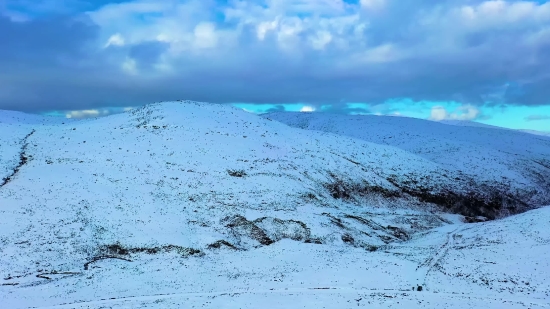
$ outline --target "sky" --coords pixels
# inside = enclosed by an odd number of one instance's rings
[[[468,120],[506,127],[550,131],[550,1],[404,0],[94,0],[1,0],[0,5],[0,109],[61,115],[74,118],[105,115],[147,103],[181,99],[232,104],[254,112],[283,110],[407,116],[436,120]]]

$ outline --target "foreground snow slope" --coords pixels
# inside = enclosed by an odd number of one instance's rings
[[[395,146],[412,154],[418,155],[447,169],[453,174],[460,173],[472,178],[479,182],[499,183],[509,187],[508,192],[512,192],[518,188],[529,188],[539,193],[532,196],[530,205],[543,205],[549,203],[550,173],[550,138],[516,131],[485,126],[462,125],[449,125],[430,121],[404,117],[336,115],[323,113],[272,113],[263,115],[266,119],[273,119],[298,128],[328,132],[351,137],[383,145]],[[524,200],[529,200],[526,195]]]
[[[465,278],[438,264],[445,263],[455,243],[456,228],[480,226],[497,229],[502,221],[479,225],[461,225],[460,216],[444,213],[440,201],[450,198],[463,207],[446,210],[477,213],[495,211],[491,198],[521,202],[513,212],[539,205],[532,202],[542,199],[542,193],[529,193],[533,184],[521,179],[514,183],[515,191],[506,196],[501,183],[495,180],[483,182],[422,156],[394,147],[326,133],[297,129],[226,106],[190,102],[154,104],[128,113],[96,119],[66,122],[15,119],[5,112],[0,124],[1,170],[4,174],[0,195],[0,308],[24,308],[83,302],[65,308],[147,308],[180,308],[185,304],[219,307],[256,307],[262,302],[274,302],[279,308],[309,301],[312,308],[327,300],[334,307],[342,303],[368,307],[369,301],[388,306],[388,300],[431,307],[487,304],[499,309],[505,300],[510,307],[536,306],[546,300],[548,289],[531,264],[523,274],[513,274],[511,279],[533,282],[534,290],[513,288],[512,281],[501,283],[502,275],[495,269],[487,268],[495,290],[475,280]],[[472,249],[464,263],[484,267],[483,250]],[[547,224],[548,212],[544,208],[534,212],[537,226]],[[465,230],[463,247],[486,234]],[[504,242],[501,250],[528,243],[519,238],[512,243]],[[424,285],[424,295],[410,290],[416,285]],[[535,257],[510,255],[509,261]],[[516,233],[512,224],[500,233]],[[446,279],[460,287],[451,289]],[[450,275],[439,276],[439,269]]]
[[[43,277],[27,276],[3,281],[14,285],[0,286],[3,308],[154,308],[159,309],[174,308],[350,308],[354,307],[377,308],[550,308],[548,272],[550,264],[546,256],[550,250],[550,233],[547,227],[550,222],[550,206],[507,218],[484,223],[467,224],[461,223],[451,224],[417,235],[410,241],[380,247],[377,251],[369,252],[357,248],[301,243],[290,240],[283,240],[272,245],[247,251],[217,249],[200,256],[183,257],[174,253],[151,255],[140,253],[125,255],[125,260],[107,259],[96,262],[90,269],[74,268],[71,272],[54,274],[45,272]],[[419,284],[423,291],[417,291]]]

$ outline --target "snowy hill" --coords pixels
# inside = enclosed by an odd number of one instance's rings
[[[224,250],[184,259],[173,253],[154,256],[127,255],[125,260],[108,259],[96,262],[95,266],[85,271],[81,268],[65,273],[51,274],[44,271],[42,278],[31,277],[10,279],[6,282],[19,282],[20,286],[0,286],[4,308],[161,308],[166,309],[187,307],[222,308],[350,308],[354,307],[407,308],[548,308],[550,288],[546,275],[550,265],[546,255],[550,250],[550,234],[547,227],[550,222],[550,206],[502,220],[472,224],[451,224],[428,232],[404,243],[385,246],[372,253],[352,247],[345,248],[312,244],[306,244],[285,240],[269,246],[247,251]],[[417,291],[418,284],[422,284],[422,291]]]
[[[482,126],[450,125],[418,119],[401,117],[335,115],[320,113],[272,113],[262,115],[266,118],[276,120],[297,128],[333,133],[383,145],[393,146],[426,159],[446,169],[452,174],[459,174],[469,178],[477,184],[487,184],[499,187],[500,196],[513,195],[517,189],[525,192],[515,196],[532,206],[549,204],[550,172],[550,140],[544,137],[515,131]]]
[[[550,132],[545,132],[533,130],[519,130],[519,131],[531,134],[545,137],[550,139]]]
[[[502,300],[510,301],[510,307],[535,306],[547,298],[549,289],[531,264],[510,277],[514,282],[533,281],[531,288],[516,288],[499,270],[486,266],[480,256],[489,256],[490,245],[508,254],[507,263],[521,263],[523,258],[533,258],[543,268],[549,266],[532,255],[548,249],[548,236],[542,229],[548,222],[548,207],[515,217],[481,224],[464,224],[459,214],[496,217],[540,206],[548,197],[544,173],[537,183],[528,171],[506,165],[527,161],[527,153],[537,157],[548,145],[527,145],[516,161],[505,161],[507,154],[496,160],[506,168],[480,180],[474,172],[460,170],[423,152],[415,153],[407,149],[318,131],[301,130],[227,106],[192,102],[175,102],[149,105],[130,112],[98,119],[59,122],[0,111],[0,146],[0,290],[1,308],[181,308],[183,303],[212,308],[254,307],[277,300],[275,308],[310,304],[313,308],[324,302],[330,307],[369,305],[369,300],[387,305],[388,300],[414,305],[424,302],[423,308],[466,305],[502,308]],[[463,279],[455,270],[455,264],[466,277],[465,264],[480,266],[488,275],[482,281],[477,272]],[[466,260],[451,263],[452,254],[459,244],[471,250]],[[536,243],[523,240],[531,236],[522,223],[530,221],[538,232]],[[536,246],[538,251],[515,253],[518,241],[521,246]],[[495,231],[505,236],[500,244],[485,234]],[[466,298],[461,294],[475,291],[480,298]],[[422,296],[411,289],[420,285],[424,288]],[[486,238],[487,248],[475,246]],[[451,290],[449,280],[460,284]],[[509,182],[498,179],[505,172]]]
[[[549,137],[550,137],[550,132],[539,131],[535,130],[521,129],[510,129],[491,125],[483,124],[478,122],[463,120],[443,120],[437,122],[441,123],[458,126],[469,126],[478,127],[491,128],[501,130],[507,130],[519,132],[527,133],[540,136]]]

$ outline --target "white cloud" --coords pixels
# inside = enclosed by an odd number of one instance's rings
[[[121,66],[122,70],[126,73],[131,75],[135,75],[138,74],[137,65],[136,61],[134,59],[127,57],[123,62]]]
[[[65,112],[65,117],[68,118],[87,118],[103,116],[107,115],[111,112],[105,109],[101,110],[97,109],[90,109],[88,110],[77,110]]]
[[[318,31],[314,36],[310,37],[310,42],[313,48],[317,50],[323,50],[332,40],[332,35],[327,31]]]
[[[270,31],[277,29],[278,25],[278,19],[272,20],[274,21],[260,22],[257,26],[257,38],[262,42],[265,38],[267,33]]]
[[[355,59],[360,63],[380,63],[398,61],[402,57],[399,50],[391,44],[384,44],[382,45],[376,46],[372,48],[364,50],[364,51],[357,53]]]
[[[439,121],[446,120],[475,120],[480,116],[480,112],[478,108],[474,106],[470,105],[465,105],[458,107],[455,111],[449,112],[445,107],[441,106],[436,106],[432,107],[430,117],[431,120]]]
[[[388,0],[360,0],[360,4],[362,8],[369,10],[378,10],[382,8],[386,5],[386,1]]]
[[[466,5],[449,10],[445,13],[439,14],[438,23],[445,26],[445,29],[449,28],[451,23],[458,23],[466,27],[461,29],[467,32],[494,29],[507,29],[516,28],[518,24],[529,25],[529,24],[546,23],[550,20],[550,2],[543,3],[539,3],[532,1],[511,1],[493,0],[491,1],[485,1],[471,5]]]
[[[315,107],[309,106],[303,106],[300,111],[301,112],[314,112],[316,110]]]
[[[105,48],[109,47],[110,46],[124,46],[125,42],[125,41],[121,34],[119,33],[112,35],[107,41],[107,42],[104,47]]]
[[[107,45],[137,44],[144,41],[159,40],[170,43],[173,59],[185,57],[188,51],[216,48],[226,52],[231,47],[235,53],[242,53],[246,45],[256,43],[242,40],[246,27],[253,27],[257,41],[272,44],[265,39],[272,33],[276,39],[277,46],[281,51],[303,53],[309,50],[324,50],[330,45],[346,55],[363,55],[352,58],[356,61],[370,63],[389,62],[401,59],[404,54],[416,57],[428,56],[434,52],[456,53],[464,35],[490,28],[511,28],[520,23],[550,23],[550,3],[542,4],[531,1],[506,1],[498,0],[471,2],[466,5],[458,5],[454,2],[445,2],[441,5],[417,11],[414,20],[402,20],[403,27],[411,29],[407,34],[424,33],[415,43],[407,47],[391,40],[376,41],[370,40],[369,31],[373,35],[383,35],[387,29],[373,29],[373,21],[361,14],[361,10],[395,9],[397,4],[388,0],[361,0],[357,5],[349,4],[341,0],[266,0],[259,3],[244,1],[230,1],[220,8],[215,2],[206,0],[170,1],[139,0],[130,2],[108,5],[94,12],[89,13],[93,20],[101,26],[102,30],[118,33],[107,38]],[[221,11],[225,14],[223,21],[212,12]],[[392,31],[400,28],[399,22]],[[142,19],[150,20],[143,23]]]
[[[448,119],[448,113],[446,109],[442,106],[434,106],[436,107],[432,107],[430,117],[431,120],[439,121]]]
[[[195,26],[194,30],[195,42],[195,46],[198,48],[211,48],[216,47],[217,41],[218,43],[218,38],[216,32],[215,25],[210,22],[202,22]]]

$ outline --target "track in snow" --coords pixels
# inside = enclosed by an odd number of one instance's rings
[[[468,295],[453,293],[412,292],[408,290],[394,289],[373,289],[363,288],[359,289],[349,288],[333,287],[329,288],[325,287],[317,287],[315,288],[295,288],[273,289],[251,290],[240,290],[230,291],[201,293],[197,292],[148,295],[105,299],[93,301],[78,302],[47,306],[31,307],[28,309],[50,309],[79,308],[85,306],[97,306],[112,305],[119,303],[131,301],[152,302],[169,299],[185,297],[212,297],[227,296],[232,297],[245,294],[253,295],[266,294],[282,294],[291,295],[299,293],[308,294],[359,294],[370,293],[365,296],[380,296],[390,298],[395,298],[409,296],[412,294],[425,295],[432,295],[437,297],[446,296],[453,298],[486,300],[493,297],[488,295]],[[519,297],[515,298],[501,298],[494,296],[499,301],[518,304],[528,304],[530,308],[549,308],[550,306],[542,302],[538,302],[533,299]],[[362,299],[354,299],[358,302]]]
[[[429,286],[427,280],[429,274],[436,265],[443,259],[450,249],[452,249],[454,245],[454,236],[459,232],[464,231],[465,227],[461,225],[455,229],[447,234],[446,240],[442,246],[433,254],[428,257],[425,261],[418,266],[416,270],[417,274],[417,280],[424,289],[429,290]]]

